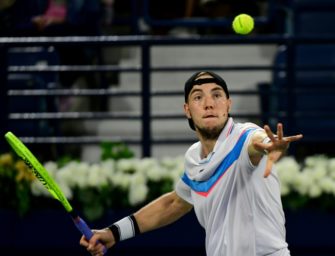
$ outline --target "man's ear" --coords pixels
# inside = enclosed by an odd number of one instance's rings
[[[191,115],[189,109],[189,105],[186,103],[184,103],[184,111],[187,118],[190,119],[191,117]]]
[[[227,98],[228,101],[228,105],[227,103],[228,106],[228,110],[227,108],[228,113],[230,113],[232,105],[232,102],[230,98],[228,100]]]

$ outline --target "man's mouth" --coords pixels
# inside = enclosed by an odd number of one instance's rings
[[[214,115],[213,115],[209,114],[211,115],[206,115],[202,118],[206,118],[204,119],[209,118],[216,118],[218,116]]]

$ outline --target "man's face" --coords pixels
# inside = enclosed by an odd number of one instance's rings
[[[221,131],[225,125],[228,119],[228,114],[230,110],[231,104],[231,100],[227,98],[227,97],[222,87],[214,83],[208,83],[206,84],[198,85],[194,85],[191,91],[188,96],[188,102],[184,104],[184,110],[187,117],[192,119],[197,130],[201,133],[203,131],[207,134],[212,134],[215,138]],[[206,75],[205,76],[201,76],[201,78],[212,78]]]

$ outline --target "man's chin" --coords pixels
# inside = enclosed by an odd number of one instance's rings
[[[217,139],[219,136],[221,132],[224,127],[225,126],[219,125],[215,125],[217,126],[208,127],[210,126],[204,127],[196,127],[196,128],[200,134],[204,139]]]

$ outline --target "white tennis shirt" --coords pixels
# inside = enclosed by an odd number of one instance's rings
[[[249,159],[247,146],[252,134],[257,130],[261,128],[251,123],[234,123],[231,117],[220,135],[212,153],[205,159],[201,159],[201,142],[194,143],[185,154],[185,173],[176,186],[176,191],[179,196],[193,205],[197,218],[206,231],[206,251],[208,256],[259,256],[263,255],[280,256],[290,255],[285,238],[285,221],[280,194],[280,185],[275,168],[267,179],[263,177],[266,160],[265,155],[258,166],[253,166]]]

